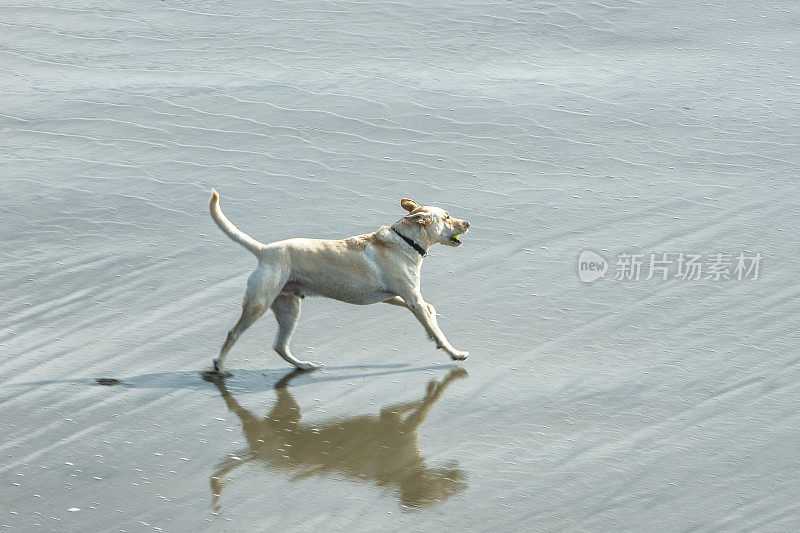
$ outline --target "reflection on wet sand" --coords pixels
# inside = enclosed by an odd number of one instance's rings
[[[428,383],[426,393],[420,400],[384,407],[378,415],[363,415],[311,425],[301,423],[300,409],[289,390],[288,383],[303,371],[294,371],[275,384],[278,401],[266,417],[260,418],[244,407],[228,392],[224,379],[209,377],[217,386],[230,411],[239,417],[249,447],[221,462],[210,479],[215,509],[220,510],[222,492],[229,474],[240,465],[255,461],[292,473],[295,480],[313,476],[333,475],[355,481],[368,482],[395,492],[403,506],[417,507],[435,504],[466,488],[464,472],[455,463],[442,467],[427,466],[419,450],[417,430],[434,404],[440,399],[448,385],[454,380],[468,375],[464,369],[454,369],[440,382],[433,380]]]

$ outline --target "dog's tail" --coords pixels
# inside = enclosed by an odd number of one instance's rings
[[[212,193],[209,205],[210,213],[212,218],[222,231],[227,234],[230,238],[243,246],[257,256],[260,256],[265,245],[240,230],[224,215],[219,206],[219,195],[217,191],[212,188]]]

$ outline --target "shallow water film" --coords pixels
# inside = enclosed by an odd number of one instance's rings
[[[0,5],[0,289],[0,485],[0,527],[22,531],[800,531],[800,357],[798,353],[798,225],[800,118],[800,7],[795,1],[698,3],[678,1],[562,2],[99,2],[37,3],[21,0]],[[472,224],[460,247],[433,246],[422,264],[422,291],[448,341],[471,356],[456,363],[432,344],[411,312],[393,304],[361,306],[305,297],[292,348],[297,357],[324,365],[314,372],[296,372],[271,349],[277,323],[268,313],[243,335],[227,358],[228,378],[207,372],[238,315],[254,256],[221,233],[208,214],[211,187],[219,191],[224,212],[238,227],[263,243],[299,236],[334,239],[373,232],[402,218],[401,197],[441,208]]]

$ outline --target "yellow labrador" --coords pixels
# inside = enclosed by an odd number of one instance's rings
[[[423,325],[431,339],[455,360],[467,359],[468,353],[457,350],[448,342],[437,323],[435,309],[423,299],[420,290],[420,267],[429,247],[437,243],[455,247],[461,245],[460,236],[468,230],[470,223],[452,218],[447,211],[436,207],[420,206],[407,198],[400,203],[408,213],[390,227],[384,226],[374,233],[355,236],[341,240],[296,238],[265,244],[254,239],[234,226],[220,210],[218,192],[212,189],[210,210],[213,220],[229,237],[257,256],[258,266],[249,277],[243,301],[241,317],[229,333],[218,358],[213,361],[215,371],[223,373],[226,356],[243,332],[269,309],[273,310],[279,326],[274,348],[283,359],[301,369],[312,369],[318,367],[313,363],[299,360],[292,355],[288,344],[299,317],[301,299],[307,296],[322,296],[350,303],[363,305],[381,302],[407,307]]]

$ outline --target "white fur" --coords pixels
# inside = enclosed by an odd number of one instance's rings
[[[265,244],[257,241],[234,226],[220,210],[218,193],[212,189],[210,208],[212,218],[227,235],[258,257],[258,265],[248,279],[241,318],[229,333],[218,358],[213,361],[216,372],[223,373],[225,358],[242,333],[271,307],[280,326],[274,348],[283,359],[301,369],[312,369],[318,367],[314,363],[298,360],[290,353],[289,342],[299,317],[301,299],[307,296],[323,296],[354,304],[369,304],[381,302],[407,307],[421,323],[432,340],[455,360],[467,359],[468,353],[457,350],[448,342],[438,325],[434,307],[425,302],[420,292],[420,268],[423,260],[419,253],[388,227],[382,227],[375,233],[351,237],[343,240],[292,239]],[[437,243],[453,246],[461,245],[452,237],[467,232],[469,222],[452,218],[443,209],[418,205],[411,200],[403,199],[401,204],[409,213],[393,225],[400,233],[416,242],[424,250]]]

